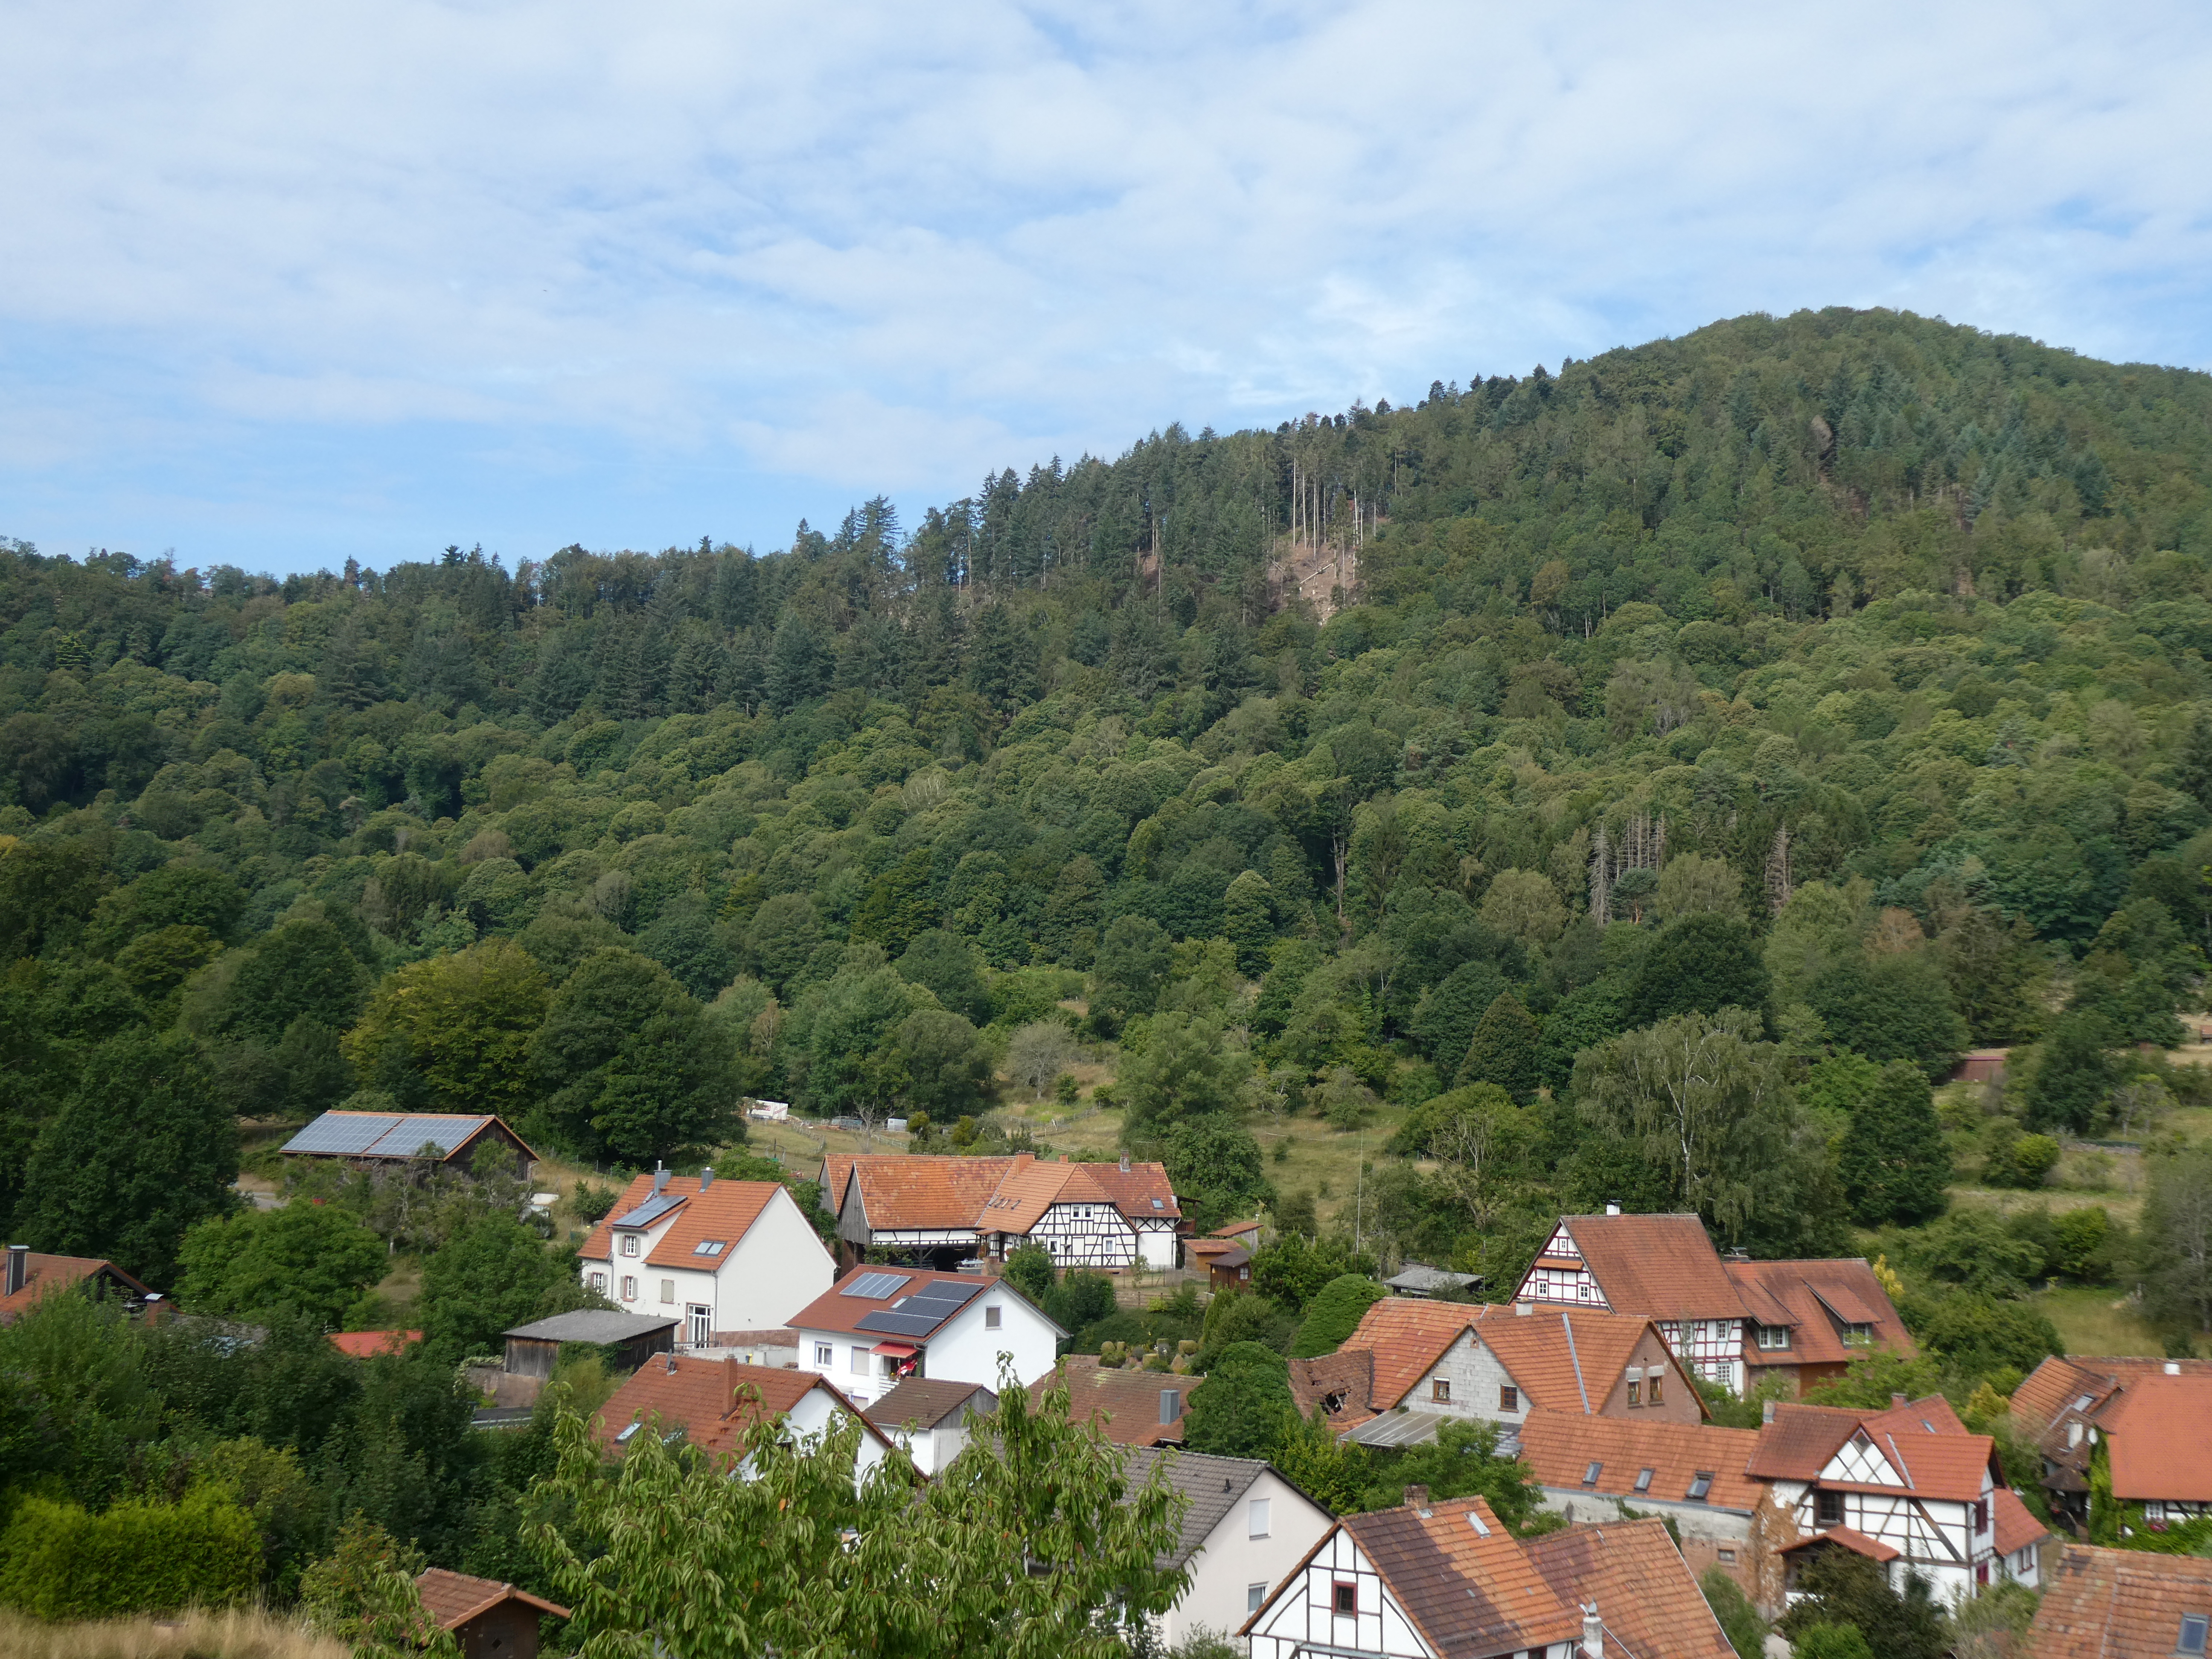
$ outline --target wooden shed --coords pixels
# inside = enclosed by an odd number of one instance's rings
[[[539,1645],[539,1617],[542,1613],[566,1620],[570,1610],[504,1583],[434,1567],[417,1576],[416,1582],[426,1612],[440,1628],[454,1634],[465,1659],[536,1659]]]
[[[507,1375],[546,1379],[551,1377],[562,1345],[590,1344],[611,1350],[615,1364],[624,1372],[634,1370],[653,1354],[673,1352],[678,1318],[634,1315],[610,1310],[584,1310],[551,1316],[506,1332],[503,1370]]]
[[[1964,1056],[1952,1073],[1948,1081],[1977,1083],[1984,1082],[2002,1083],[2005,1074],[2008,1052],[2000,1048],[1972,1051]]]

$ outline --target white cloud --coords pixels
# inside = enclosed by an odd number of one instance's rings
[[[0,178],[11,250],[0,264],[0,483],[52,539],[173,540],[157,511],[292,564],[403,541],[432,521],[522,550],[583,517],[611,540],[651,540],[612,520],[719,516],[725,532],[779,540],[801,500],[820,517],[880,487],[922,501],[968,489],[985,468],[1120,447],[1157,425],[1273,420],[1686,329],[1745,309],[1894,304],[2113,355],[2212,362],[2206,292],[2212,17],[2182,6],[1534,7],[1388,0],[1222,7],[660,5],[647,10],[563,4],[141,4],[0,12],[13,107]]]

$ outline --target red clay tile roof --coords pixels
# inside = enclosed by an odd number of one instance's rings
[[[1059,1204],[1110,1205],[1113,1200],[1088,1172],[1090,1166],[1068,1163],[1036,1163],[1011,1172],[986,1201],[973,1224],[979,1231],[1027,1235],[1053,1206]]]
[[[148,1287],[105,1259],[26,1252],[25,1284],[17,1292],[0,1298],[0,1324],[11,1323],[43,1296],[98,1276],[106,1276],[129,1291],[142,1297],[149,1294]]]
[[[2039,1520],[2016,1492],[2008,1487],[1999,1487],[1992,1497],[1992,1520],[1995,1549],[2000,1555],[2008,1555],[2053,1534],[2051,1528]]]
[[[1968,1433],[1942,1396],[1931,1396],[1877,1413],[1779,1402],[1774,1419],[1761,1429],[1748,1472],[1759,1479],[1815,1480],[1832,1456],[1861,1431],[1901,1479],[1904,1489],[1922,1497],[1972,1503],[1982,1498],[1986,1474],[2002,1483],[1991,1437]],[[1897,1488],[1829,1480],[1822,1484],[1838,1490],[1890,1491]]]
[[[1571,1611],[1594,1605],[1605,1630],[1606,1651],[1668,1659],[1735,1659],[1734,1651],[1662,1521],[1644,1520],[1572,1528],[1528,1541],[1524,1552],[1560,1601]]]
[[[833,1212],[842,1213],[848,1183],[857,1176],[867,1223],[875,1231],[981,1231],[1027,1232],[1051,1202],[1109,1202],[1130,1219],[1180,1221],[1181,1210],[1163,1164],[1134,1162],[1124,1171],[1117,1162],[1042,1162],[1026,1153],[1007,1157],[967,1158],[945,1155],[838,1155],[825,1158],[821,1183]]]
[[[1583,1216],[1562,1218],[1611,1310],[1669,1321],[1744,1317],[1742,1301],[1697,1215],[1692,1214]]]
[[[2167,1376],[2160,1371],[2130,1381],[2112,1401],[2094,1413],[2107,1445],[2114,1498],[2124,1502],[2171,1500],[2212,1503],[2212,1376]]]
[[[336,1348],[351,1357],[360,1358],[402,1352],[407,1346],[422,1340],[423,1332],[418,1330],[388,1330],[328,1334],[328,1339]]]
[[[1779,1553],[1784,1554],[1826,1545],[1838,1546],[1878,1562],[1886,1562],[1898,1559],[1901,1552],[1891,1546],[1847,1526],[1837,1525],[1784,1547]]]
[[[872,1231],[975,1231],[980,1228],[985,1204],[1011,1175],[1036,1161],[1029,1153],[1007,1158],[883,1155],[854,1158],[849,1179],[857,1183],[866,1222]]]
[[[1539,1409],[1530,1411],[1520,1431],[1520,1457],[1543,1486],[1626,1498],[1686,1501],[1695,1475],[1709,1472],[1715,1479],[1705,1501],[1716,1508],[1748,1511],[1756,1508],[1764,1488],[1746,1472],[1759,1437],[1754,1431],[1632,1419],[1595,1417]],[[1595,1485],[1584,1480],[1590,1463],[1601,1465]],[[1653,1471],[1649,1485],[1638,1487],[1642,1470]]]
[[[1519,1543],[1480,1498],[1437,1501],[1425,1513],[1406,1507],[1345,1517],[1340,1523],[1382,1576],[1392,1597],[1437,1652],[1489,1655],[1578,1639],[1583,1628],[1580,1613],[1563,1603]]]
[[[1917,1352],[1913,1341],[1864,1259],[1749,1262],[1728,1261],[1722,1265],[1742,1299],[1748,1316],[1759,1324],[1790,1326],[1790,1348],[1780,1351],[1758,1349],[1753,1331],[1746,1330],[1746,1362],[1755,1365],[1843,1364],[1865,1351],[1863,1345],[1845,1346],[1838,1322],[1869,1324],[1873,1343],[1910,1357]]]
[[[1127,1171],[1121,1170],[1117,1162],[1099,1162],[1079,1165],[1125,1215],[1133,1219],[1181,1221],[1180,1206],[1163,1163],[1132,1161]]]
[[[1372,1304],[1338,1352],[1372,1352],[1371,1409],[1380,1412],[1395,1406],[1466,1330],[1475,1328],[1533,1404],[1569,1413],[1585,1410],[1599,1411],[1650,1324],[1644,1317],[1538,1304],[1523,1314],[1510,1304],[1455,1304],[1394,1297]],[[1689,1388],[1686,1374],[1678,1386]]]
[[[2212,1377],[2212,1359],[2169,1359],[2141,1356],[2074,1356],[2046,1358],[2022,1383],[2012,1398],[2012,1413],[2016,1422],[2038,1436],[2083,1393],[2094,1395],[2091,1409],[2115,1388],[2145,1376],[2166,1375],[2166,1367],[2175,1366],[2182,1376]]]
[[[2055,1571],[2048,1576],[2026,1648],[2030,1659],[2167,1659],[2177,1651],[2184,1616],[2212,1617],[2212,1559],[2069,1545]]]
[[[1158,1422],[1163,1391],[1179,1391],[1186,1412],[1190,1394],[1204,1378],[1133,1369],[1101,1367],[1096,1356],[1072,1355],[1064,1356],[1055,1370],[1038,1378],[1029,1388],[1033,1406],[1041,1402],[1045,1394],[1063,1379],[1070,1395],[1069,1419],[1078,1425],[1097,1424],[1107,1440],[1114,1444],[1145,1446],[1182,1442],[1183,1432],[1182,1416],[1169,1425]]]
[[[1853,1410],[1779,1402],[1772,1420],[1763,1426],[1747,1471],[1756,1479],[1808,1480],[1815,1480],[1828,1461],[1858,1430],[1863,1414]]]
[[[739,1241],[781,1188],[777,1182],[716,1180],[702,1194],[697,1177],[670,1176],[663,1194],[683,1200],[665,1233],[643,1261],[653,1267],[681,1267],[711,1272],[729,1258]],[[578,1252],[580,1259],[611,1261],[614,1222],[652,1198],[652,1174],[641,1174],[634,1177],[608,1215],[594,1226]],[[696,1247],[703,1240],[720,1240],[729,1247],[714,1258],[696,1255]]]
[[[442,1630],[453,1631],[504,1601],[514,1600],[565,1620],[570,1610],[517,1589],[512,1584],[482,1578],[434,1567],[416,1576],[416,1581],[425,1610]]]
[[[595,1437],[605,1446],[618,1447],[621,1432],[633,1423],[657,1416],[665,1431],[682,1427],[690,1444],[715,1455],[736,1451],[749,1428],[764,1413],[772,1418],[792,1411],[811,1391],[823,1390],[836,1406],[857,1419],[864,1413],[833,1385],[816,1373],[684,1356],[653,1355],[610,1397],[594,1426]],[[883,1435],[871,1423],[866,1431],[881,1443]]]
[[[1364,1351],[1371,1353],[1371,1406],[1377,1411],[1396,1404],[1463,1332],[1475,1323],[1480,1309],[1474,1304],[1442,1303],[1414,1298],[1389,1297],[1372,1304],[1338,1352]]]

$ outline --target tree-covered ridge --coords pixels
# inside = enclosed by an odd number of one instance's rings
[[[1858,1093],[1807,1081],[1824,1055],[1940,1072],[1967,1042],[2048,1039],[2011,1107],[2013,1133],[2101,1122],[2128,1082],[2123,1045],[2166,1036],[2203,936],[2212,769],[2203,653],[2212,636],[2212,382],[1891,313],[1831,312],[1725,322],[1677,340],[1263,432],[1155,434],[1119,459],[1004,473],[905,532],[881,499],[769,555],[710,543],[653,555],[566,550],[508,571],[479,554],[278,580],[129,559],[0,553],[0,899],[18,1044],[7,1185],[84,1115],[88,1056],[137,1030],[189,1046],[206,1101],[258,1115],[296,1114],[365,1088],[408,1105],[492,1099],[579,1156],[631,1162],[713,1144],[740,1087],[823,1109],[973,1115],[1007,1040],[1082,995],[1092,1038],[1118,1038],[1127,1139],[1225,1207],[1267,1189],[1243,1113],[1309,1109],[1354,1126],[1377,1096],[1449,1104],[1408,1125],[1403,1150],[1443,1157],[1462,1231],[1594,1197],[1691,1205],[1760,1249],[1804,1248],[1929,1177],[1837,1158]],[[1719,1165],[1644,1159],[1627,1039],[1688,1018],[1733,1080],[1711,1103]],[[1283,600],[1284,572],[1339,546],[1357,579],[1319,609]]]

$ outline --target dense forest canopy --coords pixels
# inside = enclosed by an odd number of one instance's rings
[[[1740,319],[1598,358],[1227,436],[1170,427],[1120,457],[1007,471],[907,526],[881,498],[767,555],[711,541],[654,554],[566,549],[508,570],[480,552],[278,580],[127,556],[0,550],[0,944],[8,957],[0,1207],[48,1248],[122,1248],[101,1230],[147,1151],[79,1170],[103,1115],[169,1111],[185,1144],[237,1116],[291,1117],[352,1097],[499,1108],[575,1158],[644,1164],[727,1141],[738,1093],[784,1094],[813,1109],[976,1115],[1013,1036],[1083,997],[1089,1038],[1120,1040],[1127,1138],[1221,1212],[1267,1189],[1243,1113],[1445,1100],[1401,1145],[1462,1172],[1485,1090],[1513,1103],[1517,1185],[1462,1182],[1460,1229],[1561,1202],[1686,1203],[1758,1249],[1832,1244],[1842,1216],[1910,1221],[1817,1132],[1851,1116],[1844,1063],[1941,1075],[1969,1042],[2044,1042],[2008,1105],[2017,1131],[2093,1128],[2128,1109],[2123,1054],[2166,1037],[2211,919],[2212,376],[2123,365],[1895,313],[1832,311]],[[1690,1018],[1725,1055],[1709,1151],[1662,1156],[1624,1044]],[[214,1171],[133,1236],[137,1266],[168,1272],[179,1229],[222,1202]]]

